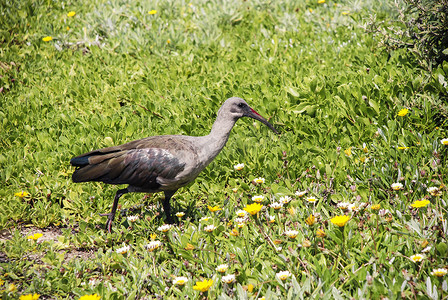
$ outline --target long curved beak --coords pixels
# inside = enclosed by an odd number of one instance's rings
[[[263,117],[259,114],[253,109],[249,107],[248,106],[248,110],[244,113],[244,116],[252,118],[261,122],[267,126],[273,131],[277,134],[279,134],[279,132],[274,128],[272,124],[271,124]]]

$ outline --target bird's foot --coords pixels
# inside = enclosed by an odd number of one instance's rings
[[[111,232],[112,225],[114,218],[115,215],[111,213],[103,213],[105,214],[100,214],[100,216],[108,216],[108,218],[106,222],[105,227],[108,231],[110,234]]]

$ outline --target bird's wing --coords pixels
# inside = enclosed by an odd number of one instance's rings
[[[178,159],[167,150],[158,148],[123,149],[118,146],[101,149],[90,152],[72,159],[71,164],[78,167],[73,174],[72,178],[74,182],[96,181],[100,181],[111,184],[128,184],[134,186],[152,190],[157,190],[161,185],[159,179],[172,179],[185,168],[185,163]]]

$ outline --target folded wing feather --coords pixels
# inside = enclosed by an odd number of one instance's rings
[[[160,187],[160,182],[156,179],[172,179],[185,168],[185,163],[180,161],[168,151],[164,149],[153,148],[133,149],[120,149],[116,146],[102,149],[90,152],[74,158],[71,162],[73,166],[78,166],[72,176],[74,182],[99,181],[111,184],[127,184],[138,187],[155,190]]]

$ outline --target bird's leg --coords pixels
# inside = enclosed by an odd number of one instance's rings
[[[121,189],[117,191],[115,196],[111,212],[107,214],[99,214],[102,216],[108,216],[108,218],[106,224],[106,229],[107,229],[109,233],[111,233],[112,223],[114,219],[118,204],[119,198],[123,195],[129,192],[127,188],[123,189]]]
[[[173,195],[174,195],[175,191],[165,191],[165,198],[162,204],[163,204],[164,211],[166,216],[166,222],[169,224],[173,224],[174,222],[174,221],[171,215],[171,211],[170,200]]]

